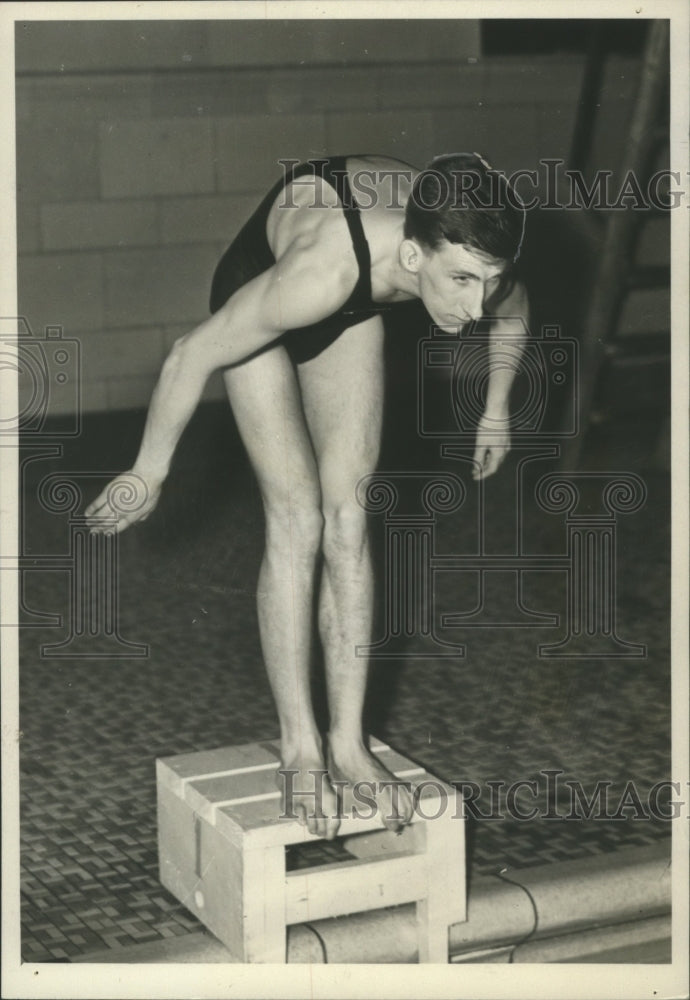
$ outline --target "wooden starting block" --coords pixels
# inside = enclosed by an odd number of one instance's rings
[[[465,850],[461,800],[455,790],[384,744],[372,738],[370,748],[396,777],[411,783],[415,799],[414,820],[399,834],[383,829],[380,816],[345,816],[338,831],[351,860],[286,872],[285,846],[319,839],[293,819],[281,818],[277,775],[280,753],[278,744],[261,743],[186,754],[157,760],[159,864],[161,881],[240,961],[286,963],[286,926],[351,913],[416,902],[420,962],[448,962],[448,926],[466,918]]]

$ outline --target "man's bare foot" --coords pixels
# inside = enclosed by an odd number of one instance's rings
[[[347,785],[336,785],[342,800],[341,813],[344,817],[369,815],[373,807],[377,811],[382,823],[387,829],[398,832],[411,820],[413,812],[413,801],[409,782],[395,777],[358,739],[357,743],[340,741],[331,734],[328,744],[328,773],[332,782],[338,783],[343,782]]]
[[[285,755],[276,776],[278,787],[281,793],[281,815],[295,818],[313,834],[329,840],[336,836],[340,823],[337,797],[328,779],[327,772],[322,755],[317,751],[311,751]]]

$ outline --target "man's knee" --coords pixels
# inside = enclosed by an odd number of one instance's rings
[[[281,499],[275,498],[265,504],[267,550],[277,552],[284,551],[310,559],[316,556],[321,547],[324,527],[324,519],[317,496],[302,496],[293,493]]]
[[[354,497],[350,500],[337,503],[325,503],[323,510],[323,548],[324,556],[327,561],[337,561],[343,558],[358,558],[366,550],[368,539],[368,528],[366,514]]]

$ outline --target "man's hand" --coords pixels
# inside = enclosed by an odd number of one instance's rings
[[[486,412],[479,421],[477,432],[472,476],[474,480],[482,480],[493,474],[499,467],[510,449],[511,442],[510,421],[507,413],[500,416],[489,416]]]
[[[147,478],[131,470],[115,478],[86,509],[85,513],[90,530],[95,533],[108,531],[118,533],[133,524],[145,520],[156,507],[161,491],[162,482]]]
[[[487,478],[499,468],[510,449],[511,441],[509,402],[511,388],[515,375],[520,369],[520,363],[529,326],[529,307],[526,290],[521,282],[517,281],[506,299],[496,305],[491,321],[489,340],[489,374],[484,413],[478,425],[474,458],[473,478],[478,481]]]

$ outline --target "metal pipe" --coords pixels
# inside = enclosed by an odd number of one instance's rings
[[[449,955],[452,961],[508,949],[507,954],[526,944],[564,936],[578,936],[594,926],[611,927],[666,916],[670,911],[671,876],[666,842],[646,848],[625,850],[585,859],[515,871],[504,876],[479,876],[470,887],[467,922],[452,925],[449,932]],[[415,905],[404,906],[320,921],[288,930],[288,963],[305,961],[299,956],[316,952],[310,934],[318,935],[324,956],[317,962],[358,964],[365,963],[408,964],[417,962],[417,945]]]
[[[583,328],[579,409],[581,417],[580,435],[564,444],[561,466],[565,470],[575,470],[577,466],[606,344],[610,341],[621,299],[626,289],[626,274],[629,267],[634,235],[638,224],[638,213],[630,209],[613,211],[609,216],[599,266]],[[637,177],[646,168],[657,137],[655,119],[665,84],[669,41],[668,21],[656,20],[651,22],[645,50],[640,81],[621,164],[622,177],[634,172]]]

